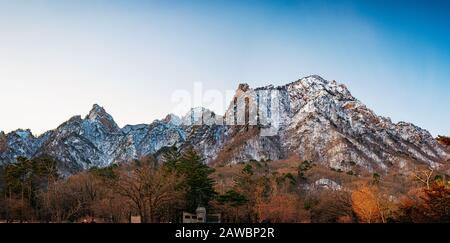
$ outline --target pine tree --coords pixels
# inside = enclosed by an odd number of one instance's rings
[[[203,160],[193,148],[189,148],[181,153],[174,148],[169,150],[164,154],[163,159],[165,163],[164,167],[170,171],[175,171],[181,175],[183,175],[185,179],[187,188],[187,194],[186,198],[187,202],[187,210],[193,212],[198,206],[208,206],[209,202],[216,194],[213,187],[215,181],[208,176],[215,171],[213,169],[203,163]]]
[[[170,170],[176,170],[176,167],[179,162],[180,162],[181,158],[181,154],[179,150],[174,146],[167,148],[166,147],[164,153],[163,151],[162,159],[164,163],[164,166]]]

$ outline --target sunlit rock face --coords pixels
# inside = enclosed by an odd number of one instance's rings
[[[45,154],[60,160],[66,173],[71,173],[96,166],[103,167],[114,163],[125,162],[154,154],[165,147],[174,146],[181,148],[192,146],[203,156],[205,163],[213,164],[218,163],[223,164],[245,162],[253,160],[276,160],[293,156],[345,171],[350,171],[356,166],[365,170],[384,172],[391,168],[409,170],[417,164],[424,164],[437,168],[450,159],[449,151],[441,145],[425,130],[406,122],[392,123],[390,119],[378,116],[353,96],[343,84],[339,84],[335,81],[328,81],[318,76],[309,76],[280,87],[269,86],[252,89],[248,84],[240,84],[226,112],[222,116],[204,108],[193,108],[184,117],[178,117],[172,114],[148,124],[130,125],[120,128],[104,108],[95,105],[86,117],[75,116],[55,129],[36,137],[28,130],[18,130],[7,134],[0,132],[0,164],[12,163],[20,156],[30,158]]]
[[[410,123],[400,122],[396,124],[392,123],[390,119],[378,116],[353,96],[343,84],[339,84],[335,81],[328,81],[318,76],[309,76],[283,86],[277,87],[270,86],[253,89],[244,84],[239,86],[234,99],[226,113],[225,117],[237,117],[229,120],[240,121],[248,125],[256,120],[260,132],[235,146],[227,158],[230,162],[267,159],[278,159],[293,155],[305,160],[310,160],[327,165],[332,168],[350,171],[355,165],[370,171],[385,171],[391,167],[407,169],[416,165],[412,162],[438,167],[445,161],[449,159],[449,154],[428,132]],[[275,123],[277,133],[270,133],[267,137],[261,132],[268,123]],[[236,105],[242,111],[246,104],[255,104],[259,107],[255,113],[253,108],[247,108],[245,112],[235,113]],[[225,143],[237,144],[232,135]],[[225,134],[232,133],[238,127],[230,127]],[[267,118],[265,122],[260,122],[263,118]],[[244,132],[241,127],[240,136]]]

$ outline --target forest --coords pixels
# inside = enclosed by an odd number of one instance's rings
[[[0,222],[39,222],[43,223],[80,222],[89,218],[102,223],[129,223],[131,216],[140,216],[143,223],[181,223],[183,212],[194,212],[197,207],[201,206],[206,208],[208,212],[220,214],[223,222],[233,223],[419,223],[450,222],[450,185],[447,174],[423,166],[410,174],[403,174],[392,172],[383,174],[363,172],[358,170],[345,172],[328,168],[310,161],[304,161],[296,157],[280,161],[254,161],[229,165],[219,164],[211,167],[204,164],[202,159],[191,147],[180,151],[170,147],[158,158],[151,156],[127,163],[117,164],[104,168],[94,168],[68,176],[61,176],[58,172],[59,162],[45,156],[32,159],[21,158],[15,163],[0,167]],[[317,186],[313,182],[324,181],[323,177],[338,182],[339,186]]]

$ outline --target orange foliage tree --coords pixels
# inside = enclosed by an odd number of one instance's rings
[[[383,223],[392,222],[394,219],[395,213],[398,208],[395,198],[390,191],[376,184],[367,184],[361,186],[352,192],[351,196],[352,206],[354,212],[358,218],[360,222],[367,223]]]
[[[379,205],[377,201],[377,198],[374,192],[369,186],[364,186],[354,191],[353,191],[351,196],[353,209],[356,214],[361,222],[366,223],[372,223],[380,221],[380,212]]]
[[[400,207],[398,213],[398,220],[402,222],[425,223],[450,223],[450,187],[442,181],[433,183],[429,188],[423,188],[409,192],[407,196],[402,199],[400,203]]]

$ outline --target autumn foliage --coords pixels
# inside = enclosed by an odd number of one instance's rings
[[[352,193],[352,205],[354,210],[361,222],[370,223],[379,222],[380,209],[378,205],[376,196],[372,190],[368,187],[363,187],[356,190]]]
[[[255,161],[213,168],[203,164],[202,160],[194,150],[188,149],[181,151],[168,148],[160,159],[150,157],[104,168],[95,168],[66,177],[57,174],[58,162],[46,157],[33,159],[19,158],[17,163],[0,167],[0,220],[8,222],[79,222],[87,218],[94,218],[101,222],[130,222],[131,216],[140,216],[141,222],[180,222],[182,212],[193,212],[197,206],[205,206],[208,212],[221,215],[222,223],[373,223],[405,222],[420,223],[450,222],[450,184],[447,180],[448,175],[444,172],[429,168],[421,167],[407,175],[374,173],[364,174],[355,169],[358,175],[331,169],[311,161],[300,161],[293,158],[282,161]],[[328,178],[338,183],[341,187],[319,186],[314,182],[327,180],[321,178]]]
[[[365,185],[360,187],[353,191],[351,196],[352,200],[352,206],[354,211],[358,218],[359,222],[366,223],[386,223],[390,220],[392,220],[392,214],[395,207],[394,203],[389,200],[386,195],[385,195],[375,186]]]
[[[450,146],[450,137],[446,136],[438,136],[437,139],[438,142],[444,145],[449,146]]]
[[[302,214],[302,210],[300,200],[296,195],[290,194],[278,194],[272,196],[266,201],[264,201],[256,205],[258,209],[259,215],[258,215],[261,222],[284,223],[292,223],[301,222],[305,220]]]
[[[443,182],[440,181],[435,183],[429,188],[424,188],[420,190],[416,190],[410,191],[407,195],[403,197],[400,203],[400,208],[398,212],[398,219],[403,222],[424,223],[450,223],[450,187]]]

